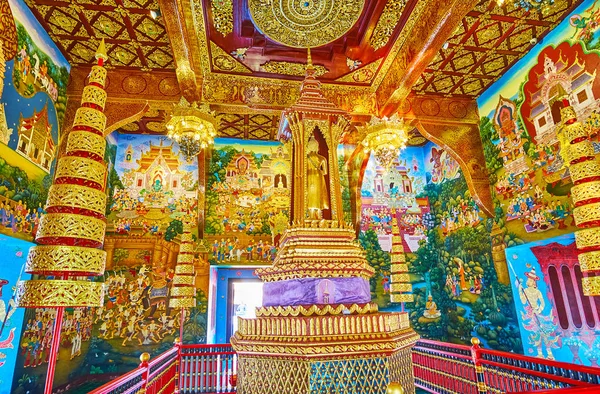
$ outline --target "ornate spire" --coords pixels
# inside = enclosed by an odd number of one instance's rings
[[[104,214],[106,207],[106,165],[104,158],[106,143],[104,136],[106,117],[103,113],[107,95],[104,89],[107,72],[103,65],[107,58],[103,40],[97,51],[98,64],[92,67],[88,84],[84,89],[80,108],[76,112],[72,128],[68,135],[64,154],[57,161],[54,181],[49,190],[45,215],[41,218],[35,246],[30,249],[25,269],[28,273],[39,275],[39,279],[23,281],[18,284],[19,307],[75,307],[84,306],[97,307],[103,304],[102,283],[79,279],[83,277],[98,276],[104,274],[106,254],[101,248],[104,242],[106,222]]]
[[[576,112],[569,102],[565,91],[561,98],[564,106],[561,110],[562,124],[559,130],[559,137],[561,153],[569,170],[573,184],[571,191],[572,200],[575,207],[573,211],[575,222],[579,230],[575,232],[576,245],[581,252],[578,257],[583,275],[582,282],[583,293],[588,296],[600,296],[600,163],[596,157],[594,147],[590,137],[590,129],[582,124],[577,118]]]
[[[177,262],[169,304],[170,308],[190,308],[196,306],[195,293],[194,258],[194,253],[195,245],[192,238],[191,229],[191,224],[186,220],[183,221],[183,230]]]
[[[392,241],[391,262],[390,266],[391,274],[390,298],[391,302],[412,302],[413,300],[412,287],[408,273],[408,267],[406,263],[406,258],[401,235],[397,222],[398,222],[396,210],[392,210]]]

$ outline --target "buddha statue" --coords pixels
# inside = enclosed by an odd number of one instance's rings
[[[307,147],[307,206],[309,214],[309,219],[318,220],[322,219],[322,211],[329,208],[329,194],[325,177],[327,174],[327,159],[318,153],[319,147],[319,143],[311,136],[308,142]]]
[[[436,303],[432,300],[432,295],[429,295],[426,303],[426,307],[422,315],[426,318],[432,319],[437,318],[441,316],[441,312],[437,309],[437,307]]]

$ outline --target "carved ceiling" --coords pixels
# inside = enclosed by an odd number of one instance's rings
[[[286,8],[282,7],[282,15],[266,13],[271,7],[260,4],[260,0],[237,1],[229,0],[201,0],[205,12],[205,21],[207,40],[210,44],[210,64],[213,72],[283,79],[303,79],[307,57],[306,49],[292,47],[299,41],[296,35],[305,34],[305,39],[316,45],[328,42],[327,38],[341,37],[330,42],[312,49],[312,59],[317,68],[317,74],[321,80],[369,85],[375,76],[382,68],[383,61],[392,51],[394,43],[416,4],[417,0],[387,0],[365,1],[364,8],[361,1],[324,0],[317,2],[288,2],[299,10],[290,10],[290,20],[284,20]],[[314,13],[320,24],[329,24],[319,34],[303,29],[301,12]],[[278,39],[279,43],[263,33],[258,26],[268,29],[271,24],[276,26],[266,33]],[[286,28],[284,22],[297,24],[296,30]],[[286,41],[289,45],[279,44]]]
[[[522,57],[569,13],[580,4],[582,0],[556,0],[548,13],[542,14],[536,11],[527,12],[522,8],[516,8],[508,1],[504,7],[497,6],[497,0],[481,0],[473,10],[467,14],[414,86],[413,91],[419,94],[431,93],[435,94],[477,97],[488,87],[498,79],[515,63]]]
[[[150,10],[159,10],[157,0],[25,0],[39,21],[62,51],[72,65],[88,65],[93,63],[95,52],[101,38],[105,39],[111,66],[133,68],[145,70],[174,68],[173,54],[166,30],[160,18],[154,20],[150,15]]]

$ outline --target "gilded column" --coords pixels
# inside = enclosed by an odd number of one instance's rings
[[[571,190],[572,199],[574,204],[574,219],[579,230],[575,232],[576,246],[580,250],[579,259],[583,275],[582,284],[584,294],[590,296],[600,296],[600,164],[596,157],[588,128],[578,121],[574,109],[565,98],[563,101],[564,107],[561,111],[563,123],[560,132],[560,137],[562,153],[565,163],[569,168],[573,186]]]
[[[104,88],[107,72],[103,65],[107,58],[103,41],[95,54],[99,62],[90,72],[88,85],[84,89],[80,108],[76,112],[72,129],[68,134],[65,154],[58,159],[53,183],[48,194],[46,213],[41,219],[36,239],[37,246],[31,248],[27,259],[25,272],[38,275],[38,279],[19,282],[17,291],[20,307],[62,307],[101,306],[103,302],[102,283],[80,278],[103,275],[105,269],[106,253],[101,249],[104,241],[106,224],[104,213],[106,206],[106,164],[103,159],[106,145],[104,134],[106,118],[103,112],[107,96]]]
[[[412,286],[410,283],[410,278],[408,272],[408,267],[406,263],[406,257],[401,236],[398,225],[398,219],[396,210],[394,209],[392,213],[392,245],[390,271],[391,269],[391,277],[390,298],[391,302],[398,303],[413,302]]]
[[[177,258],[177,264],[175,268],[175,275],[173,279],[173,285],[171,289],[171,295],[169,305],[172,308],[188,308],[195,307],[195,288],[194,265],[194,258],[195,244],[193,241],[191,231],[192,226],[189,222],[184,222],[184,226],[183,233],[181,237],[180,249]]]

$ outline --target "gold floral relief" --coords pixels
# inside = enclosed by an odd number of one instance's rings
[[[266,2],[262,0],[249,0],[248,5],[252,18],[257,27],[267,36],[278,43],[297,48],[303,48],[318,47],[331,42],[341,37],[354,26],[361,14],[365,3],[365,0],[324,0],[316,1],[294,0],[277,0]]]
[[[104,239],[106,224],[104,220],[96,219],[88,216],[72,214],[58,213],[48,213],[40,219],[39,229],[36,238],[37,239],[62,237],[91,240],[102,243]]]
[[[106,168],[105,164],[90,159],[78,157],[63,157],[58,162],[55,178],[69,177],[72,178],[78,178],[97,183],[99,185],[104,186]]]
[[[73,127],[80,126],[89,127],[101,132],[105,131],[106,123],[106,117],[101,111],[91,108],[85,107],[81,107],[76,110],[75,118],[73,123]]]
[[[284,61],[269,61],[261,65],[261,70],[270,73],[285,75],[299,76],[303,76],[306,74],[306,70],[307,64],[303,63],[295,63]],[[329,72],[327,68],[321,65],[312,65],[315,70],[315,76],[320,77]]]
[[[30,248],[25,268],[26,272],[31,273],[42,274],[54,272],[66,272],[85,273],[86,276],[91,274],[100,275],[104,273],[106,256],[106,251],[99,249],[82,247],[58,245],[38,245]]]
[[[105,213],[107,196],[105,192],[95,189],[83,186],[68,184],[53,184],[50,188],[48,193],[47,206],[66,206],[86,209],[103,215]]]
[[[18,282],[16,291],[17,303],[20,307],[34,308],[55,307],[99,307],[103,305],[104,297],[103,284],[98,282],[67,280],[58,280],[31,280]]]
[[[79,151],[83,151],[92,153],[102,158],[104,157],[106,146],[106,141],[103,136],[85,131],[79,131],[75,130],[68,133],[66,151],[67,153]]]

